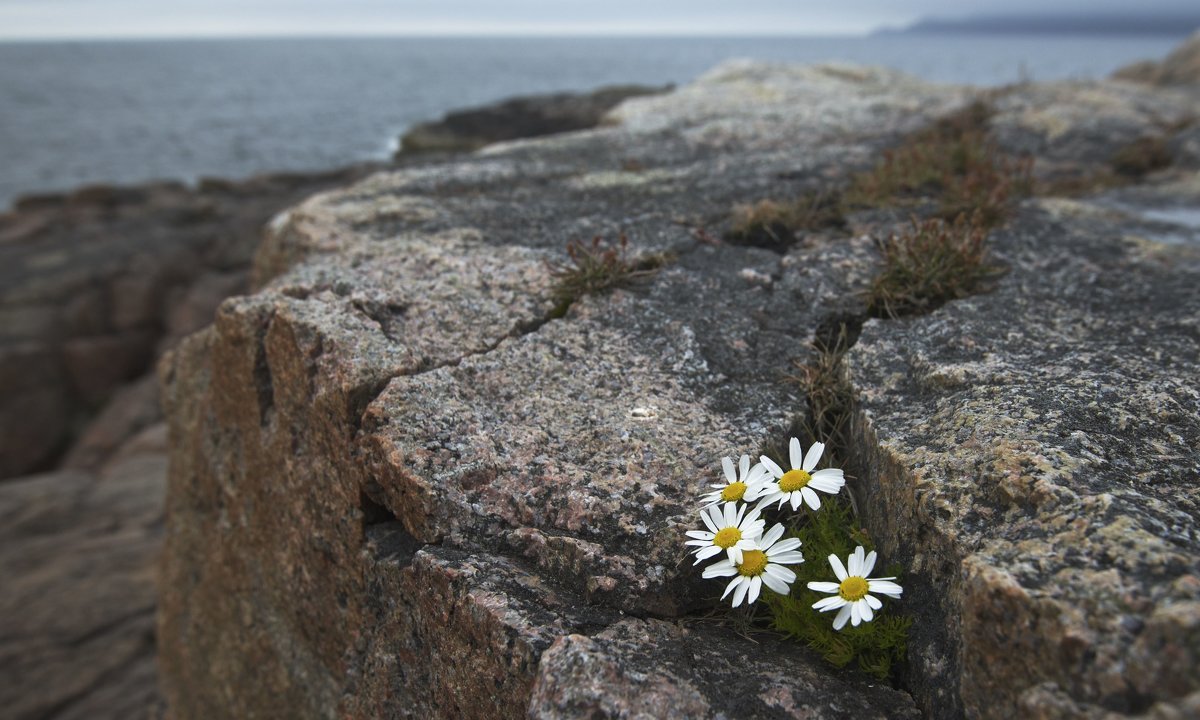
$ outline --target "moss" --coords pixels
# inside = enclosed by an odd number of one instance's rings
[[[854,523],[849,507],[836,497],[824,500],[820,512],[804,513],[802,523],[792,529],[791,535],[800,539],[806,562],[792,568],[798,577],[789,596],[764,593],[765,601],[771,612],[773,628],[802,641],[836,667],[843,667],[855,661],[860,670],[886,680],[895,667],[904,661],[911,619],[895,613],[889,599],[884,599],[885,607],[873,621],[856,627],[848,626],[839,631],[832,629],[833,613],[820,613],[812,608],[812,604],[828,595],[807,590],[807,582],[834,580],[833,572],[827,559],[832,554],[845,559],[858,544],[873,550],[871,538]],[[886,575],[898,576],[900,568],[888,567]]]
[[[783,201],[763,200],[753,204],[738,205],[734,208],[732,226],[728,238],[732,243],[781,251],[794,244],[798,232],[843,227],[845,223],[840,195],[828,192],[809,192],[794,200]]]
[[[909,230],[879,243],[885,265],[873,281],[867,299],[869,312],[876,317],[891,317],[929,311],[950,300],[965,297],[979,290],[985,282],[999,273],[1001,268],[990,262],[985,243],[987,227],[976,214],[970,219],[960,214],[954,222],[948,222],[937,218],[919,222],[914,219]]]
[[[628,237],[623,232],[615,244],[609,243],[598,235],[589,242],[574,240],[565,246],[569,261],[562,263],[547,263],[555,282],[552,292],[556,305],[550,317],[562,317],[572,303],[587,294],[601,292],[651,276],[670,260],[663,252],[631,257]]]

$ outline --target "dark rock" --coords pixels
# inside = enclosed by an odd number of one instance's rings
[[[605,86],[587,93],[559,93],[511,98],[495,104],[448,113],[439,121],[419,124],[408,130],[402,138],[399,153],[428,152],[466,152],[497,142],[579,130],[595,127],[609,110],[628,98],[667,92],[673,86],[653,87],[636,85]]]

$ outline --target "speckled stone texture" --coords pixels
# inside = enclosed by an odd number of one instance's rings
[[[1134,502],[1080,483],[1119,484],[1060,454],[1058,427],[1039,417],[1008,418],[1011,402],[996,393],[975,399],[971,413],[996,426],[982,431],[1045,463],[1003,465],[1018,507],[1029,508],[1043,484],[1078,498],[1069,517],[1019,522],[1002,511],[963,530],[955,513],[1009,502],[990,485],[956,480],[949,515],[926,513],[922,464],[943,442],[968,478],[992,473],[1004,443],[969,448],[936,423],[941,407],[909,386],[923,375],[903,364],[923,332],[955,332],[935,317],[868,323],[851,359],[863,415],[856,487],[862,509],[890,558],[912,567],[903,607],[919,618],[905,692],[832,668],[796,644],[737,635],[729,621],[700,620],[722,588],[702,581],[681,544],[699,491],[718,477],[720,456],[751,452],[782,435],[806,401],[785,377],[811,356],[813,335],[865,312],[861,294],[878,262],[871,240],[894,228],[895,213],[855,214],[844,231],[806,234],[782,254],[718,241],[734,203],[791,196],[842,181],[895,138],[970,100],[968,89],[928,86],[888,71],[842,66],[801,68],[731,62],[674,94],[626,102],[602,129],[490,147],[471,157],[386,173],[312,199],[275,219],[256,259],[257,294],[224,303],[214,326],[186,341],[162,366],[173,448],[158,630],[164,691],[173,717],[826,717],[1007,716],[1016,710],[1186,708],[1196,649],[1171,629],[1192,627],[1182,598],[1197,555],[1191,544],[1173,550],[1184,564],[1123,576],[1124,591],[1148,603],[1126,614],[1141,623],[1133,640],[1107,637],[1108,610],[1087,605],[1098,582],[1021,585],[1019,543],[1029,539],[1049,559],[1051,537],[1098,502]],[[1187,446],[1164,444],[1161,480],[1176,490],[1119,515],[1151,535],[1142,518],[1193,519],[1185,477],[1195,470],[1194,348],[1183,342],[1194,275],[1187,252],[1118,236],[1141,222],[1089,204],[1030,204],[997,242],[1012,268],[998,294],[965,300],[938,312],[961,312],[995,302],[999,337],[980,319],[974,347],[1005,346],[1007,385],[1075,407],[1084,400],[1048,378],[1080,379],[1117,349],[1128,348],[1103,381],[1130,394],[1111,408],[1063,410],[1064,417],[1132,418],[1103,452],[1138,452],[1136,428],[1172,428]],[[669,252],[674,260],[654,276],[555,312],[550,268],[568,240],[623,232],[638,252]],[[995,630],[1030,618],[1026,598],[1045,590],[1055,626],[1101,635],[1051,672],[1039,638],[1057,636],[1021,627],[1011,653]],[[1102,701],[1100,692],[1120,663],[1161,650],[1126,705]],[[1047,351],[1047,336],[1094,364],[1017,362]],[[1047,569],[1086,575],[1094,562],[1081,545],[1077,555],[1062,550]],[[1157,359],[1149,349],[1161,326],[1180,338]],[[1086,538],[1121,558],[1123,536]],[[1145,448],[1114,474],[1145,472]],[[1157,424],[1143,418],[1150,406],[1175,414]],[[944,389],[976,385],[948,370]],[[1042,465],[1069,473],[1040,485]],[[1121,303],[1109,320],[1105,294]]]

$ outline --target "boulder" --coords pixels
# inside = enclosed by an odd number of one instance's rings
[[[626,99],[665,92],[672,86],[656,87],[637,85],[605,86],[586,93],[558,93],[517,97],[481,107],[449,112],[439,121],[418,124],[406,131],[402,138],[398,155],[425,152],[468,152],[495,142],[580,130],[597,126],[607,112]]]
[[[880,263],[874,244],[897,229],[898,212],[872,208],[771,250],[718,241],[734,205],[837,187],[900,136],[972,101],[970,89],[928,85],[891,71],[842,65],[803,68],[734,61],[671,94],[629,100],[610,113],[611,125],[398,169],[310,199],[275,218],[255,258],[255,294],[222,303],[213,326],[186,339],[161,365],[172,450],[158,626],[163,691],[174,717],[652,717],[667,708],[681,717],[1086,717],[1184,714],[1197,705],[1196,588],[1200,570],[1194,478],[1200,444],[1197,252],[1154,241],[1156,224],[1112,210],[1105,201],[1029,200],[990,241],[1007,270],[990,290],[919,317],[869,319],[863,295]],[[809,400],[789,379],[841,325],[849,329],[846,463],[859,516],[886,559],[904,566],[905,598],[893,608],[913,618],[908,661],[891,685],[830,667],[807,649],[772,635],[743,637],[685,551],[683,532],[696,524],[696,495],[719,476],[720,459],[786,440]],[[1015,86],[994,98],[997,142],[1027,145],[1051,163],[1106,164],[1094,151],[1140,135],[1154,114],[1185,114],[1184,95],[1125,83]],[[667,263],[611,291],[563,299],[557,284],[567,241],[628,235],[632,257]],[[1195,183],[1170,170],[1137,187],[1144,203],[1196,203]]]

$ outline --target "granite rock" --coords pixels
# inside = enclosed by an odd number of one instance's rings
[[[904,610],[916,618],[901,692],[829,668],[808,651],[772,638],[751,647],[725,624],[697,620],[716,605],[719,586],[701,581],[681,543],[699,491],[719,475],[719,460],[782,439],[806,401],[788,375],[813,356],[813,338],[866,320],[862,293],[878,264],[873,242],[897,228],[895,212],[859,211],[842,230],[802,233],[778,252],[720,242],[733,204],[829,187],[873,161],[882,146],[973,99],[970,89],[927,85],[890,71],[839,65],[801,68],[734,62],[671,94],[625,101],[601,129],[492,145],[474,155],[390,171],[315,197],[275,218],[255,258],[253,295],[224,302],[213,326],[185,340],[162,364],[172,455],[158,627],[164,691],[174,717],[620,717],[667,707],[700,717],[981,716],[1183,713],[1194,704],[1195,471],[1197,466],[1195,252],[1153,240],[1153,224],[1094,199],[1029,201],[993,241],[1008,270],[992,293],[961,300],[922,318],[867,320],[849,358],[855,410],[851,490],[886,559],[906,565]],[[1089,153],[1143,132],[1155,107],[1182,115],[1183,93],[1102,83],[1015,87],[996,99],[999,139],[1062,163],[1093,161]],[[650,277],[560,306],[552,269],[567,241],[623,233],[638,253],[667,253],[673,260]],[[1140,187],[1163,203],[1196,201],[1176,169]]]

